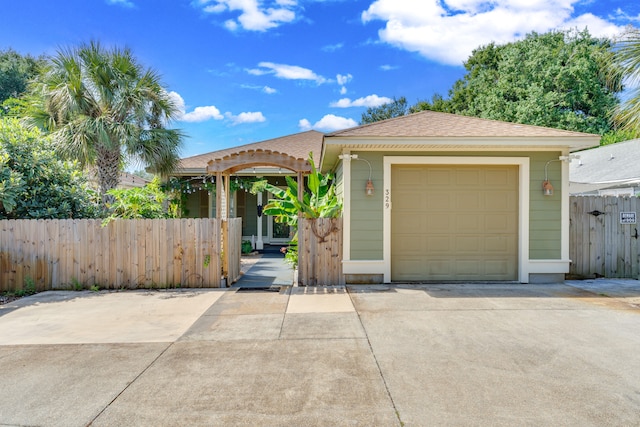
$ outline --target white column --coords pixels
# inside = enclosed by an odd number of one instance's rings
[[[350,261],[350,234],[351,200],[351,162],[352,158],[349,151],[345,150],[340,157],[343,162],[343,261]]]
[[[256,249],[261,251],[264,247],[263,238],[262,221],[262,217],[261,216],[257,216],[257,234]],[[263,202],[263,196],[262,192],[258,192],[257,197],[257,206],[261,206]]]

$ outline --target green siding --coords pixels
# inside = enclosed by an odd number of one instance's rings
[[[351,160],[351,218],[350,222],[351,232],[351,246],[350,255],[352,260],[378,260],[383,258],[383,212],[382,208],[383,166],[383,153],[359,153],[359,157],[368,161],[371,165],[371,176],[374,187],[374,195],[368,197],[365,193],[365,188],[369,175],[369,167],[366,162],[359,160]]]
[[[530,213],[530,222],[529,226],[530,238],[529,259],[560,259],[561,251],[561,162],[557,161],[551,162],[548,167],[548,177],[554,187],[554,196],[543,196],[542,183],[544,179],[544,168],[547,161],[557,159],[561,152],[549,152],[442,152],[426,153],[404,152],[352,152],[361,158],[370,161],[372,168],[372,179],[375,189],[374,196],[366,196],[364,190],[369,174],[369,168],[366,162],[355,160],[351,162],[352,171],[351,186],[351,248],[350,255],[352,260],[383,260],[383,206],[382,195],[383,187],[383,162],[385,156],[449,156],[502,157],[530,157]]]
[[[543,196],[542,185],[545,175],[545,164],[550,160],[557,160],[561,152],[537,152],[530,154],[530,222],[529,227],[530,237],[529,255],[530,259],[561,259],[561,161],[553,161],[547,166],[548,177],[554,187],[554,194],[550,196]]]

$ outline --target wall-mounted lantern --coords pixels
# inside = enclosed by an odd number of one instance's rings
[[[375,191],[374,189],[374,185],[372,181],[372,168],[370,163],[368,160],[359,158],[357,154],[343,154],[338,157],[344,160],[358,160],[366,162],[369,167],[369,177],[366,183],[365,188],[365,194],[368,196],[373,196]]]
[[[574,159],[578,159],[581,157],[578,155],[572,154],[568,156],[561,156],[557,159],[549,160],[545,165],[545,176],[544,180],[542,184],[543,194],[545,196],[552,196],[554,191],[553,186],[548,178],[548,166],[551,162],[558,161],[563,161],[569,163]]]

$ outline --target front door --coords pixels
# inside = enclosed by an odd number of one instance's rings
[[[293,236],[291,227],[285,223],[276,222],[275,217],[269,216],[268,219],[268,227],[269,239],[271,243],[286,243],[290,241]]]

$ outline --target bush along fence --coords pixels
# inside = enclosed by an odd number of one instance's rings
[[[184,287],[220,287],[224,276],[227,283],[232,283],[239,275],[240,239],[237,232],[241,227],[241,218],[221,222],[216,219],[166,219],[114,220],[103,226],[100,220],[0,220],[0,291],[13,291],[23,289],[26,285],[35,286],[35,290],[68,289],[87,289],[95,286],[106,289]]]
[[[640,271],[638,217],[638,210],[640,206],[640,199],[636,197],[571,196],[570,201],[570,232],[569,249],[572,262],[570,267],[569,278],[594,278],[598,277],[615,278],[629,278],[638,279]]]
[[[302,218],[299,220],[298,237],[299,242],[298,249],[299,264],[298,269],[298,283],[303,286],[333,286],[346,284],[342,272],[342,254],[343,218],[322,218],[306,219]]]

